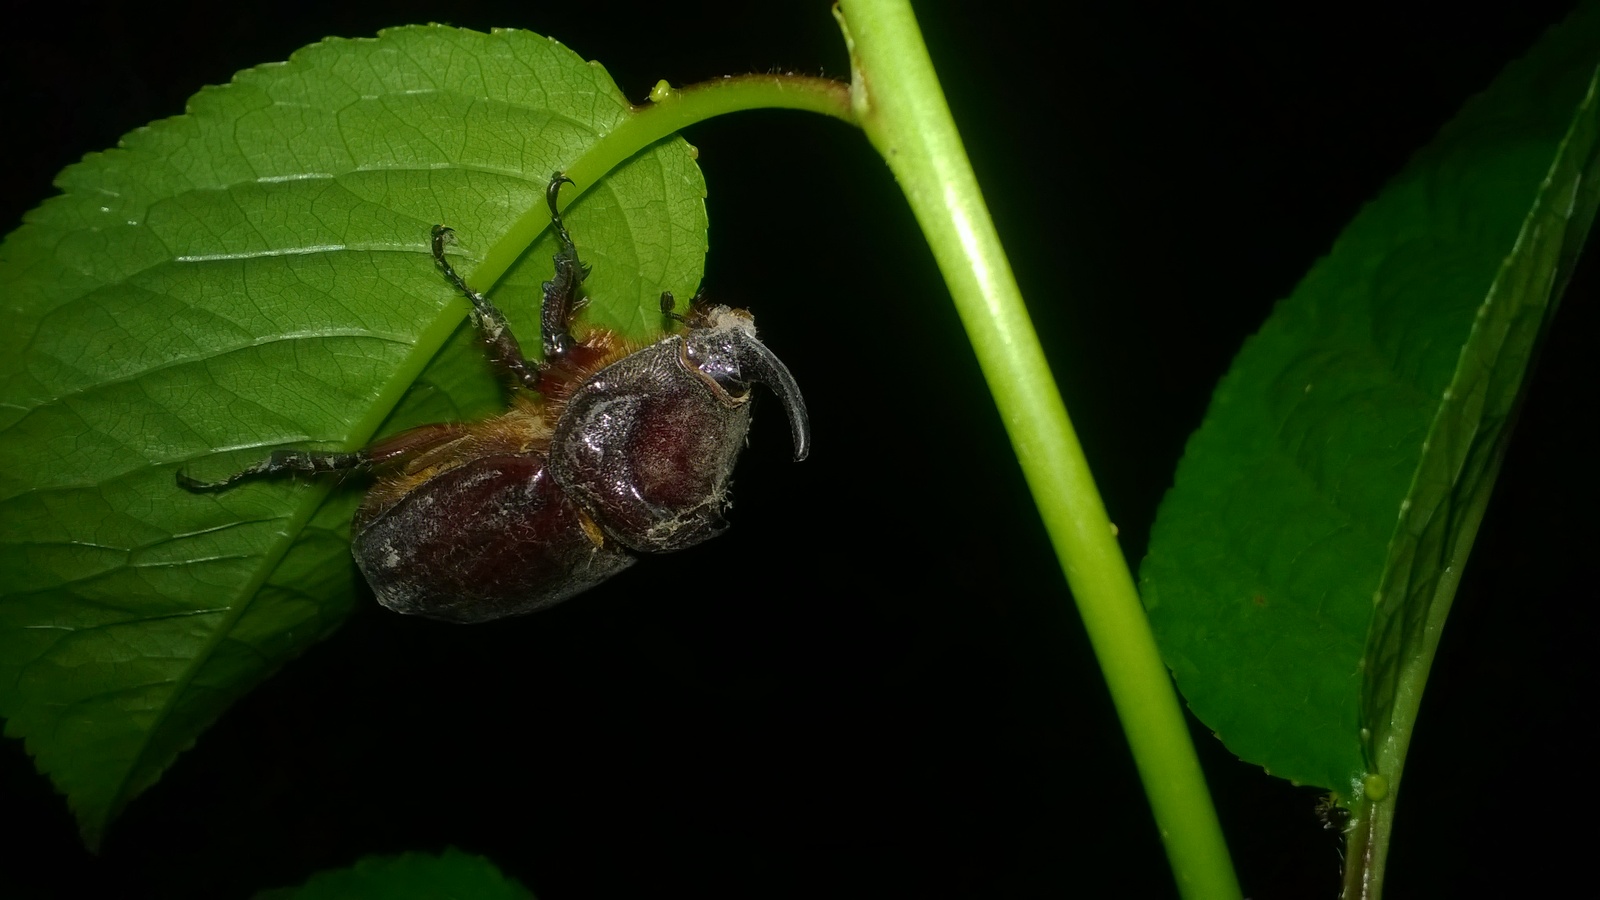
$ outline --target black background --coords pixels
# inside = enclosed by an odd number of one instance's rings
[[[241,701],[114,823],[100,856],[83,851],[67,808],[13,738],[0,743],[0,895],[237,898],[372,854],[457,847],[486,855],[545,899],[626,897],[895,897],[1172,896],[1171,879],[1118,726],[1055,562],[931,257],[887,171],[857,132],[820,117],[766,111],[708,122],[691,131],[710,189],[712,295],[750,308],[807,393],[816,437],[812,459],[794,466],[776,407],[758,416],[726,537],[649,562],[551,612],[490,626],[456,627],[394,616],[367,602],[344,628]],[[916,7],[988,201],[1129,558],[1136,561],[1180,450],[1232,355],[1353,214],[1459,106],[1571,5],[1529,1],[1494,10],[1439,4],[1091,3],[1039,17],[1032,4],[994,0]],[[1593,444],[1580,431],[1594,409],[1597,264],[1587,260],[1556,321],[1434,671],[1405,776],[1387,897],[1458,896],[1506,883],[1534,896],[1589,877],[1581,721],[1592,718],[1593,579],[1579,569],[1594,540]],[[845,55],[825,3],[414,3],[239,3],[34,7],[50,27],[9,27],[2,40],[8,135],[0,222],[8,229],[47,194],[55,171],[149,120],[177,114],[193,91],[328,35],[366,36],[383,26],[425,21],[531,28],[603,62],[630,98],[664,77],[676,84],[755,69],[847,76]],[[1314,790],[1293,788],[1235,760],[1198,725],[1194,729],[1247,894],[1257,898],[1334,896],[1339,842],[1313,818]]]

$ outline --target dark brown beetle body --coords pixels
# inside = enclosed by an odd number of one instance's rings
[[[535,453],[480,458],[433,477],[380,512],[365,504],[354,525],[353,554],[379,602],[394,611],[462,622],[477,622],[535,611],[584,591],[632,564],[634,558],[611,541],[595,542],[585,528],[584,515],[552,478],[543,458]]]
[[[380,603],[396,611],[461,622],[478,622],[540,610],[589,588],[634,563],[633,553],[681,550],[722,533],[729,477],[749,431],[750,385],[761,382],[776,392],[787,408],[798,461],[809,453],[809,424],[803,399],[788,369],[756,338],[753,319],[746,311],[696,304],[689,316],[672,315],[670,295],[663,296],[663,311],[688,329],[631,352],[606,331],[596,331],[577,343],[567,331],[584,271],[556,210],[559,174],[548,190],[553,226],[562,240],[554,279],[544,285],[544,363],[527,362],[497,309],[461,281],[442,256],[448,229],[435,228],[434,251],[441,268],[474,304],[472,317],[494,360],[520,386],[507,413],[481,423],[424,425],[352,454],[285,452],[220,482],[197,482],[180,473],[179,484],[193,491],[222,490],[252,476],[375,467],[383,470],[354,520],[353,555]]]

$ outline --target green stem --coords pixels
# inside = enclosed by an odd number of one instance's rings
[[[1059,559],[1112,694],[1182,895],[1191,898],[1238,898],[1240,891],[1177,696],[1159,655],[1129,570],[1039,345],[907,0],[840,0],[840,20],[853,61],[852,100],[857,119],[898,180],[928,240],[955,301]]]
[[[776,74],[753,74],[712,80],[676,90],[661,81],[651,93],[650,103],[634,108],[630,115],[564,171],[574,183],[561,193],[563,209],[620,164],[651,145],[701,121],[726,113],[765,108],[792,109],[819,113],[854,124],[847,85],[830,79]],[[549,224],[549,213],[541,202],[522,215],[490,248],[472,274],[474,285],[492,286]]]
[[[938,261],[972,342],[1093,643],[1128,738],[1181,892],[1187,898],[1238,898],[1240,892],[1177,697],[1157,650],[1130,574],[1024,307],[909,7],[903,0],[844,0],[840,17],[854,67],[852,86],[825,79],[782,75],[752,75],[716,80],[674,91],[663,82],[652,92],[650,104],[639,108],[565,171],[576,184],[561,194],[565,206],[635,153],[695,123],[724,113],[761,108],[809,110],[862,126],[899,181]],[[488,251],[472,273],[475,284],[493,285],[548,225],[548,214],[541,204],[525,213]]]

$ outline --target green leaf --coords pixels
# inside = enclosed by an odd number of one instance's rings
[[[416,853],[390,857],[370,857],[360,860],[348,869],[318,873],[299,887],[269,890],[258,893],[255,900],[445,900],[449,898],[471,898],[475,900],[532,900],[533,894],[515,881],[507,878],[489,860],[448,848],[438,856]]]
[[[1195,713],[1238,755],[1290,780],[1378,800],[1398,776],[1428,666],[1504,450],[1525,374],[1600,202],[1595,79],[1600,50],[1600,6],[1591,4],[1471,103],[1351,225],[1244,349],[1220,385],[1159,512],[1141,574],[1143,593],[1164,656]]]
[[[64,193],[34,210],[0,248],[0,290],[8,320],[0,339],[0,713],[69,800],[91,846],[109,821],[242,693],[338,625],[358,596],[346,533],[360,492],[316,480],[256,482],[220,495],[192,496],[174,486],[180,468],[204,480],[225,475],[282,446],[357,449],[380,431],[498,411],[504,397],[464,321],[465,305],[435,269],[428,250],[431,225],[444,222],[458,230],[460,267],[473,284],[475,263],[522,215],[540,215],[546,182],[629,116],[631,108],[604,71],[551,40],[522,31],[483,33],[433,26],[395,29],[369,40],[328,40],[195,95],[186,114],[128,134],[118,149],[90,156],[57,179]],[[693,294],[706,252],[703,181],[686,144],[673,138],[642,152],[582,193],[567,218],[591,274],[585,318],[644,341],[660,330],[659,293]],[[487,259],[483,271],[506,272],[492,293],[530,349],[537,348],[537,285],[550,274],[554,244],[546,234],[519,258]]]

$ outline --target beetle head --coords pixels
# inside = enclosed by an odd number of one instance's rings
[[[718,305],[705,312],[684,337],[681,361],[685,368],[702,380],[724,405],[734,406],[748,401],[750,384],[765,384],[783,402],[790,422],[796,462],[805,459],[809,452],[810,432],[807,410],[799,389],[787,367],[757,338],[753,318],[748,311]]]

